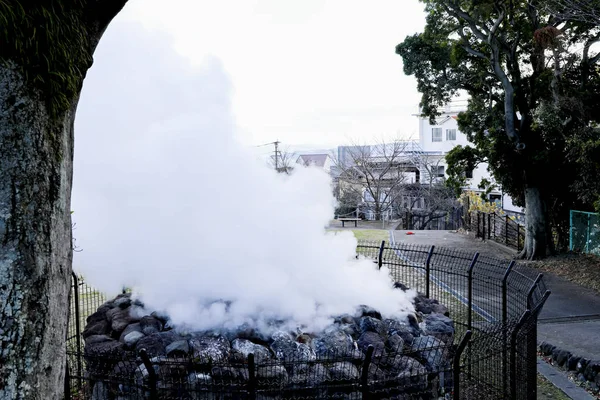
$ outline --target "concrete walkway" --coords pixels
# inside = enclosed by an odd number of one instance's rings
[[[544,273],[544,280],[551,294],[540,315],[538,326],[538,341],[546,341],[576,355],[600,360],[600,297],[590,290],[548,273]],[[414,235],[407,235],[405,230],[392,231],[396,242],[408,243],[453,248],[476,252],[491,257],[506,259],[511,259],[517,254],[514,250],[492,242],[485,242],[472,236],[450,231],[412,231]]]

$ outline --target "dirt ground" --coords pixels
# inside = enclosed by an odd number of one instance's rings
[[[545,272],[549,272],[562,277],[570,281],[591,289],[600,295],[600,257],[588,254],[581,254],[567,253],[549,257],[545,259],[536,261],[528,262],[529,266]]]

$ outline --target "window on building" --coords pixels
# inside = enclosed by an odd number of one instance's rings
[[[446,129],[446,140],[451,141],[455,141],[456,139],[456,129]]]
[[[432,142],[441,142],[442,140],[442,128],[432,128]]]
[[[444,170],[444,166],[432,166],[432,175],[435,177],[444,177],[445,175],[444,176],[445,171]]]
[[[469,169],[465,170],[465,177],[469,179],[473,178],[473,169]]]

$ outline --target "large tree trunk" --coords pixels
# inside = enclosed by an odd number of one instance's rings
[[[21,54],[4,43],[0,55],[0,399],[62,399],[64,390],[65,344],[67,325],[72,254],[70,203],[72,181],[73,129],[76,108],[83,76],[65,76],[74,81],[79,90],[65,91],[67,103],[62,108],[50,109],[52,96],[33,84],[22,58],[12,59],[9,54]],[[80,25],[83,29],[63,29],[57,32],[88,32],[88,48],[83,49],[92,53],[107,25],[123,6],[127,0],[90,0],[82,3],[64,3],[63,13],[71,7],[77,7],[79,21],[67,20],[76,28]],[[35,27],[27,25],[12,15],[15,46],[28,45],[29,54],[38,55],[37,46],[18,42],[24,36],[36,40]],[[56,52],[47,58],[49,71],[63,65],[56,61],[57,54],[69,54],[70,50],[82,52],[80,48]],[[27,11],[46,16],[35,7],[47,7],[45,1],[30,5]],[[20,8],[19,1],[10,1],[4,7]],[[66,21],[48,21],[49,26],[56,26]],[[39,52],[54,51],[39,45]],[[45,18],[61,18],[58,14]]]
[[[0,67],[0,334],[2,346],[0,356],[0,399],[42,398],[35,393],[61,393],[55,389],[64,386],[65,338],[69,305],[68,301],[71,265],[71,234],[70,199],[72,176],[73,128],[74,113],[71,109],[58,119],[51,118],[40,95],[29,90],[18,68],[14,65]]]
[[[548,245],[547,236],[547,227],[546,214],[544,208],[544,204],[539,189],[535,188],[527,188],[525,191],[525,215],[526,221],[524,247],[522,252],[520,253],[519,258],[524,258],[528,259],[541,258],[546,257]]]

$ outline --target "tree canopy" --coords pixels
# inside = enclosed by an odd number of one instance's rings
[[[598,165],[589,161],[588,152],[598,154],[600,90],[599,50],[600,28],[593,22],[570,19],[547,8],[544,0],[422,0],[427,12],[425,32],[409,36],[395,49],[403,59],[405,73],[416,77],[422,97],[421,108],[423,114],[433,120],[439,113],[439,108],[456,96],[466,94],[469,98],[467,110],[458,115],[459,129],[465,132],[473,146],[457,147],[448,156],[450,183],[460,187],[465,171],[484,161],[489,163],[491,174],[502,187],[528,211],[527,234],[531,240],[525,250],[528,257],[544,254],[550,233],[549,224],[563,233],[570,208],[590,208],[600,196],[600,192],[592,177],[598,176]],[[566,235],[559,235],[564,244]]]

